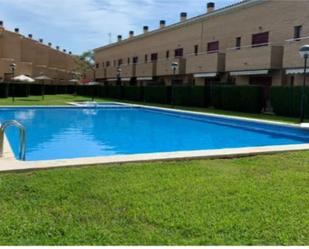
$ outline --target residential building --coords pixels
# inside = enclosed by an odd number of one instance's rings
[[[204,14],[188,19],[186,13],[180,13],[180,22],[167,26],[165,20],[161,20],[158,29],[151,31],[145,25],[142,34],[135,36],[133,31],[129,31],[129,38],[123,39],[119,34],[117,42],[95,49],[96,73],[97,80],[110,84],[120,83],[120,79],[123,84],[162,84],[166,85],[177,84],[189,84],[202,85],[212,83],[223,83],[227,82],[239,85],[250,84],[255,84],[268,86],[273,85],[299,85],[302,81],[302,73],[303,61],[300,57],[298,51],[301,46],[309,43],[309,1],[248,0],[216,10],[214,2],[207,3],[207,10]]]
[[[41,75],[45,75],[51,78],[56,83],[66,83],[74,76],[77,67],[76,60],[70,51],[68,54],[64,49],[62,52],[58,46],[56,49],[52,48],[52,44],[44,45],[42,38],[38,41],[34,40],[32,35],[30,33],[27,38],[20,33],[18,28],[13,32],[5,29],[1,20],[0,22],[0,81],[11,79],[12,75],[10,67],[12,63],[16,64],[16,68],[15,75],[26,75],[34,78]]]

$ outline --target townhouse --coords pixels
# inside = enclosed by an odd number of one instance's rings
[[[128,38],[124,39],[119,34],[117,42],[104,46],[95,49],[96,73],[97,80],[108,84],[124,84],[139,85],[162,84],[166,85],[177,84],[190,84],[201,85],[213,83],[231,83],[239,85],[249,84],[270,86],[271,85],[299,85],[302,81],[303,66],[304,62],[300,57],[298,51],[301,46],[309,43],[309,1],[275,0],[247,0],[217,10],[213,2],[207,3],[207,10],[204,14],[188,19],[186,12],[180,13],[180,22],[167,26],[165,20],[160,21],[158,29],[151,31],[144,25],[142,34],[134,36],[134,31],[130,31]]]
[[[68,54],[66,50],[60,51],[60,47],[52,48],[52,43],[44,44],[42,38],[38,41],[34,40],[32,35],[30,34],[26,37],[20,34],[19,29],[16,28],[14,32],[5,29],[1,20],[0,22],[0,81],[10,80],[12,76],[12,72],[9,66],[13,63],[16,64],[16,68],[15,75],[26,75],[34,78],[43,75],[50,77],[55,83],[67,83],[74,76],[77,66],[76,60],[70,51]]]

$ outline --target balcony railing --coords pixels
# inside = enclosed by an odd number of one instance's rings
[[[175,72],[176,75],[181,75],[186,73],[186,59],[184,58],[176,58],[172,59],[167,59],[159,60],[157,63],[157,75],[160,76],[166,76],[173,75],[174,73],[171,65],[173,62],[177,62],[178,64],[177,70]]]
[[[121,70],[121,77],[128,78],[134,77],[135,75],[135,71],[136,65],[134,64],[124,64],[120,66]]]
[[[117,67],[115,67],[109,66],[111,67],[107,67],[106,70],[106,78],[116,78],[118,73],[117,71]]]
[[[309,37],[303,37],[303,38],[287,40],[285,45],[284,48],[283,67],[286,68],[300,68],[304,67],[304,60],[300,57],[299,50],[302,46],[307,45],[309,44]]]
[[[136,77],[153,77],[157,75],[157,63],[155,62],[150,62],[146,63],[141,63],[136,65]]]
[[[226,71],[239,71],[252,70],[269,69],[267,70],[274,69],[280,69],[282,66],[283,50],[283,46],[267,44],[263,46],[255,46],[257,47],[248,46],[235,49],[230,49],[226,51]]]
[[[196,55],[192,54],[187,57],[186,64],[186,72],[187,74],[200,73],[213,73],[224,72],[225,68],[225,54],[221,53],[201,53]]]

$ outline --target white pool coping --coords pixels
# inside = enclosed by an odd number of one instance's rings
[[[200,159],[231,158],[255,155],[264,154],[270,154],[284,152],[291,152],[296,151],[309,150],[309,144],[285,145],[238,148],[209,150],[181,151],[175,152],[153,153],[144,154],[124,155],[97,157],[68,159],[41,161],[20,161],[15,158],[7,138],[5,138],[4,151],[4,157],[0,159],[0,172],[35,170],[51,169],[55,168],[68,167],[84,166],[101,165],[120,164],[136,162],[145,162],[169,160]],[[227,115],[214,114],[183,110],[143,105],[129,104],[121,102],[107,102],[110,103],[124,104],[133,107],[140,107],[157,110],[162,110],[182,113],[203,115],[211,117],[228,118],[230,119],[255,122],[265,124],[269,124],[295,128],[306,129],[303,125],[292,124],[274,121],[263,120],[250,118],[246,118]],[[0,108],[67,108],[70,106],[0,106]]]

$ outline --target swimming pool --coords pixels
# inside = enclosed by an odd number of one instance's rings
[[[46,107],[0,108],[0,121],[15,119],[25,126],[27,133],[27,142],[26,161],[33,161],[66,159],[99,157],[125,155],[208,150],[286,145],[309,144],[309,130],[292,127],[237,119],[231,118],[152,108],[133,106],[121,106],[105,104],[94,107]],[[15,155],[18,156],[18,138],[17,129],[9,128],[6,133],[7,137]]]

